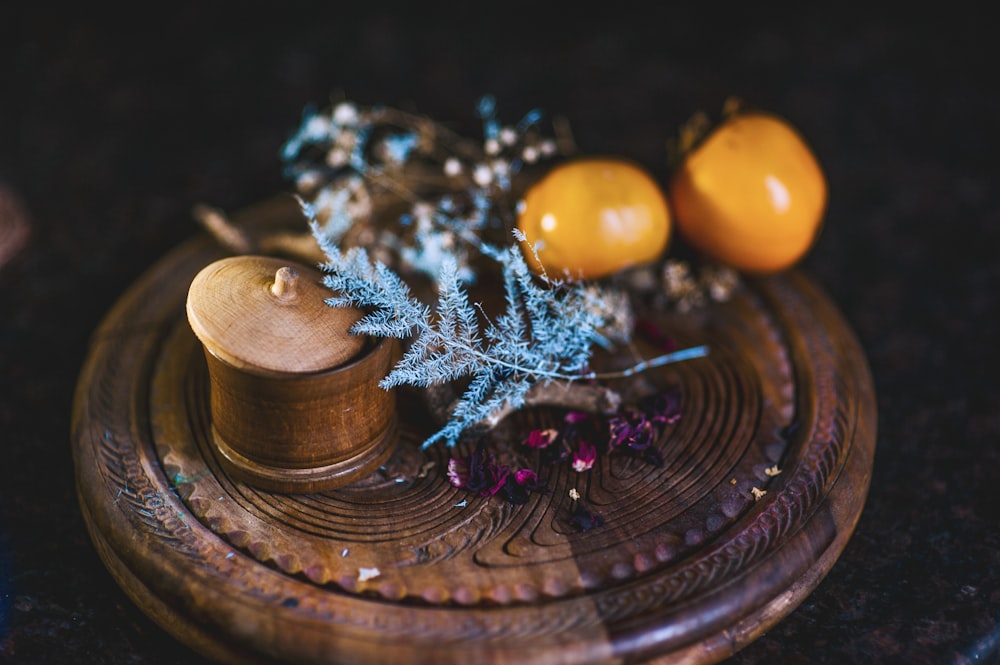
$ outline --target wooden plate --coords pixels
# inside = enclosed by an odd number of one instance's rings
[[[226,476],[211,445],[205,360],[183,313],[188,284],[199,269],[224,254],[208,237],[198,237],[170,252],[122,297],[96,332],[77,388],[72,431],[79,497],[94,543],[111,573],[141,609],[179,639],[210,657],[228,663],[517,663],[716,662],[736,652],[792,611],[821,580],[844,548],[862,510],[870,479],[876,428],[875,398],[869,368],[851,331],[821,291],[797,271],[745,284],[730,302],[681,316],[664,313],[660,323],[682,344],[709,344],[711,356],[660,369],[643,380],[678,388],[683,393],[683,415],[657,442],[666,462],[659,469],[633,458],[609,456],[582,475],[560,465],[542,471],[550,490],[521,505],[471,494],[449,485],[444,471],[449,457],[469,450],[419,447],[430,426],[413,395],[399,395],[401,438],[392,460],[376,474],[346,489],[311,495],[278,495],[254,490]],[[518,445],[530,428],[557,422],[553,411],[535,410],[506,419],[490,442],[532,463],[531,452]],[[568,522],[571,487],[606,519],[604,526],[582,533]]]

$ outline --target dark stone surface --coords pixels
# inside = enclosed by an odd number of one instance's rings
[[[475,135],[474,100],[484,92],[496,94],[502,117],[513,118],[535,106],[571,119],[578,144],[587,152],[628,154],[664,176],[664,143],[694,110],[716,111],[730,94],[788,117],[812,143],[829,177],[831,197],[825,230],[804,266],[828,291],[856,331],[870,359],[879,398],[878,446],[870,496],[853,540],[820,588],[776,628],[733,658],[732,663],[1000,663],[1000,354],[997,349],[1000,278],[1000,172],[996,159],[1000,102],[986,12],[920,16],[871,13],[836,16],[813,10],[771,15],[747,8],[735,15],[715,5],[635,12],[614,4],[593,17],[506,4],[478,14],[471,3],[445,14],[422,5],[384,14],[357,7],[226,11],[218,2],[131,17],[79,9],[5,8],[0,23],[0,181],[23,199],[32,223],[31,242],[0,275],[0,662],[146,664],[200,661],[137,611],[106,572],[89,541],[76,502],[68,433],[71,400],[91,330],[142,269],[197,229],[189,210],[200,201],[231,210],[285,189],[276,152],[307,104],[323,104],[336,89],[359,102],[409,106]]]

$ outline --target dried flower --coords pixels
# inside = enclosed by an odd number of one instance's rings
[[[544,483],[540,482],[537,473],[530,469],[521,469],[508,477],[502,489],[502,494],[509,502],[517,504],[522,504],[527,502],[532,492],[545,493],[547,490]]]
[[[570,519],[570,523],[581,532],[586,532],[594,528],[602,526],[605,522],[603,517],[598,513],[592,510],[581,500],[577,500],[572,504]]]
[[[538,476],[536,472],[530,469],[519,469],[514,476],[516,482],[521,485],[538,485]]]
[[[597,450],[595,446],[582,439],[578,443],[577,449],[574,451],[572,465],[573,470],[579,473],[591,469],[597,457]]]
[[[655,426],[663,426],[676,423],[681,418],[681,403],[679,391],[671,390],[654,394],[640,400],[639,407],[649,418],[651,423]]]
[[[513,503],[521,504],[527,502],[531,492],[545,493],[546,489],[544,483],[540,481],[536,472],[530,469],[520,469],[512,473],[508,466],[500,464],[494,455],[489,453],[481,443],[468,458],[450,458],[448,465],[448,479],[453,486],[477,493],[481,496],[488,497],[499,494]]]
[[[459,458],[450,458],[448,463],[447,474],[449,482],[454,486],[460,488],[466,487],[469,477],[469,471],[468,460]]]
[[[530,448],[537,449],[541,449],[546,448],[554,442],[558,436],[559,432],[551,427],[547,429],[538,429],[532,430],[524,441],[524,445]]]
[[[609,421],[609,452],[613,452],[621,448],[627,448],[633,450],[642,450],[648,447],[652,440],[653,428],[645,415],[638,411],[633,411],[615,414]]]
[[[601,448],[609,454],[617,453],[630,455],[656,467],[661,467],[664,462],[663,455],[655,444],[667,425],[676,423],[681,416],[681,402],[679,390],[668,390],[641,398],[635,405],[625,406],[606,420],[585,412],[571,411],[565,414],[561,430],[551,428],[532,430],[522,443],[527,447],[541,451],[541,462],[547,465],[569,462],[575,471],[582,472],[591,469]],[[600,447],[591,442],[604,440],[606,435],[606,442]]]
[[[706,305],[711,302],[726,302],[731,298],[740,281],[738,272],[727,266],[709,263],[700,265],[695,271],[689,262],[675,259],[666,259],[655,273],[652,268],[639,268],[630,272],[627,282],[634,292],[649,294],[660,307],[672,307],[681,312],[686,312]]]
[[[662,287],[668,298],[682,312],[704,306],[708,301],[721,302],[728,300],[739,283],[738,273],[731,268],[722,265],[710,264],[701,267],[695,275],[689,264],[683,261],[669,260],[664,263],[662,274]]]
[[[739,277],[737,272],[728,266],[716,265],[708,265],[703,268],[699,279],[704,285],[710,298],[717,302],[724,302],[728,300],[739,283]]]
[[[477,493],[484,497],[493,496],[502,489],[510,472],[509,467],[499,464],[492,453],[487,453],[481,444],[473,453],[468,460],[469,476],[464,488]]]

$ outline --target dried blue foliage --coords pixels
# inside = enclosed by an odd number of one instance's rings
[[[391,161],[397,163],[405,162],[413,151],[418,146],[419,140],[419,136],[413,132],[405,132],[407,133],[394,134],[385,138],[383,142],[386,158]]]
[[[288,138],[281,152],[286,175],[295,182],[298,194],[313,207],[312,216],[329,239],[339,243],[355,223],[366,223],[387,198],[412,208],[399,217],[401,231],[388,238],[371,233],[361,243],[383,258],[386,252],[394,253],[393,268],[418,272],[435,279],[441,270],[443,257],[450,255],[458,261],[460,280],[469,284],[474,278],[476,257],[470,246],[487,234],[504,234],[514,224],[508,199],[514,178],[525,165],[555,157],[559,153],[554,140],[545,136],[541,129],[542,112],[532,109],[515,125],[503,126],[497,117],[495,100],[488,96],[479,100],[477,111],[484,124],[481,143],[451,134],[446,128],[427,119],[386,106],[361,107],[346,100],[322,112],[307,110],[298,129]]]
[[[593,290],[580,283],[558,283],[535,280],[517,246],[491,250],[502,270],[506,304],[503,313],[491,321],[472,303],[462,285],[454,259],[445,259],[438,280],[438,301],[434,309],[420,302],[397,274],[380,262],[372,262],[363,248],[340,249],[313,226],[326,257],[324,284],[338,294],[325,301],[333,307],[360,307],[367,312],[352,329],[352,333],[413,340],[401,360],[380,384],[387,389],[404,384],[422,387],[470,378],[469,386],[456,405],[447,424],[424,442],[424,447],[441,440],[453,446],[465,430],[505,406],[517,408],[523,404],[525,395],[536,382],[585,377],[593,348],[607,317]]]

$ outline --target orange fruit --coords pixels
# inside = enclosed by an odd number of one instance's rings
[[[666,247],[670,232],[671,218],[663,191],[652,176],[639,166],[619,158],[589,158],[571,161],[554,168],[528,190],[518,206],[518,228],[526,238],[525,256],[533,271],[555,277],[567,276],[580,279],[596,279],[658,258]],[[531,250],[532,245],[537,253],[537,262]]]
[[[678,232],[694,247],[712,259],[750,273],[774,273],[795,264],[811,247],[819,231],[827,200],[826,180],[815,156],[797,131],[779,116],[748,111],[725,120],[688,154],[671,178],[669,191]]]

